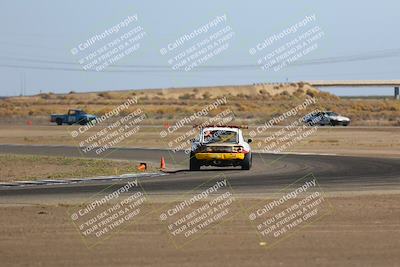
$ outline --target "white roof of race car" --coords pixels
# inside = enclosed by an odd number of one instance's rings
[[[193,127],[197,127],[203,130],[219,130],[230,131],[239,132],[239,130],[243,128],[247,129],[249,127],[244,125],[240,126],[234,125],[196,125]]]
[[[207,131],[212,131],[217,130],[226,131],[239,132],[239,128],[223,127],[206,127],[201,129],[204,131],[202,132]]]

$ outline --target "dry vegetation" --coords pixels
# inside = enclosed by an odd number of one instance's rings
[[[15,180],[34,180],[46,178],[51,179],[71,178],[94,177],[104,175],[118,175],[138,172],[136,168],[137,163],[132,161],[95,159],[72,158],[53,156],[23,155],[5,154],[0,154],[0,182],[7,182]]]
[[[342,99],[329,93],[321,92],[307,84],[299,83],[295,83],[287,85],[265,85],[231,86],[200,88],[163,89],[119,91],[92,93],[76,93],[72,91],[68,94],[57,94],[49,93],[26,97],[14,97],[0,100],[0,120],[14,120],[18,118],[45,118],[52,113],[64,113],[70,108],[82,108],[89,113],[101,115],[109,111],[129,98],[137,97],[141,108],[145,111],[149,118],[156,120],[175,120],[199,110],[214,99],[226,96],[229,101],[225,107],[231,109],[239,119],[245,120],[250,124],[262,123],[271,118],[284,112],[301,103],[308,97],[316,97],[318,101],[316,108],[335,111],[352,118],[354,123],[360,125],[387,125],[400,126],[400,101],[389,99]],[[125,110],[125,114],[136,108],[132,106],[131,110]]]

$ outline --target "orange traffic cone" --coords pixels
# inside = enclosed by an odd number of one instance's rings
[[[164,157],[162,155],[160,162],[160,169],[165,169],[166,165]]]
[[[147,164],[145,163],[140,163],[140,165],[136,168],[140,171],[145,171],[147,168]]]

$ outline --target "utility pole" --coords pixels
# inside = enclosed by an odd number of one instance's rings
[[[21,72],[20,75],[20,96],[25,96],[26,94],[26,77],[25,72]]]

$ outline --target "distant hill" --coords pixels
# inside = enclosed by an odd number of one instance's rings
[[[289,84],[259,84],[239,86],[223,86],[154,89],[142,90],[125,90],[101,92],[76,93],[72,91],[67,94],[57,94],[49,93],[30,96],[11,97],[4,99],[0,99],[0,118],[15,121],[11,117],[26,117],[35,118],[42,117],[44,122],[48,123],[48,116],[52,113],[64,113],[71,108],[81,108],[90,113],[101,115],[110,111],[130,98],[137,97],[138,104],[152,121],[172,121],[189,115],[201,109],[215,99],[225,97],[228,103],[223,108],[232,110],[238,120],[244,120],[250,124],[259,124],[281,114],[302,103],[306,98],[315,97],[317,102],[313,109],[331,110],[353,118],[353,125],[400,125],[400,101],[396,101],[390,98],[374,99],[350,99],[340,98],[330,93],[322,92],[308,84],[302,83],[291,83]],[[123,111],[121,115],[131,112],[135,107]],[[303,110],[298,116],[302,115],[313,110]]]

